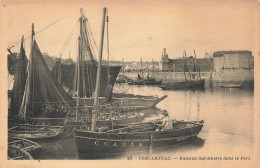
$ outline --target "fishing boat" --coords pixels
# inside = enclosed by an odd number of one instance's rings
[[[145,83],[145,81],[143,77],[141,77],[141,76],[138,72],[137,80],[133,80],[126,82],[130,85],[144,85]]]
[[[24,138],[12,137],[9,136],[8,139],[8,146],[12,146],[26,151],[34,158],[38,158],[42,148],[39,144],[30,140]]]
[[[51,118],[66,117],[67,113],[73,113],[73,110],[75,102],[64,90],[52,76],[50,71],[43,57],[36,41],[34,37],[34,24],[32,24],[31,49],[30,57],[29,61],[27,74],[19,73],[19,69],[15,77],[15,81],[20,84],[14,85],[13,91],[17,90],[18,93],[13,95],[13,102],[17,103],[14,105],[11,104],[10,110],[16,105],[19,106],[14,108],[19,111],[14,113],[18,115],[25,120],[27,120],[34,117]],[[23,42],[22,39],[21,47],[21,51],[20,55],[24,55]],[[17,67],[24,67],[24,63],[20,66],[18,61]],[[25,78],[25,82],[19,82],[19,80]],[[22,101],[16,101],[21,100]]]
[[[189,89],[193,90],[204,89],[205,81],[205,79],[200,79],[202,80],[194,80],[193,82],[193,80],[185,82],[179,82],[171,84],[164,84],[160,86],[159,87],[163,90],[174,90]]]
[[[147,76],[145,83],[145,85],[161,85],[162,84],[162,80],[158,81],[156,81],[156,79],[152,77]]]
[[[184,50],[183,60],[184,62],[184,73],[185,81],[183,82],[167,83],[160,86],[159,87],[163,90],[184,90],[188,89],[197,90],[206,89],[204,88],[205,84],[205,79],[201,79],[200,71],[198,65],[197,67],[196,58],[196,54],[194,49],[195,60],[194,63],[194,68],[196,72],[192,74],[190,70],[188,69],[186,53]],[[186,72],[187,70],[189,74],[189,79],[187,79]]]
[[[136,112],[131,112],[123,113],[123,112],[119,114],[115,112],[111,111],[106,113],[100,113],[100,112],[97,114],[96,123],[98,129],[102,129],[108,127],[125,124],[136,124],[153,120],[160,118],[164,115],[165,112],[155,108],[153,109],[149,109],[143,110]],[[87,130],[90,130],[91,126],[91,120],[92,116],[88,117],[90,118],[83,117],[82,116],[80,121],[73,121],[73,120],[66,123],[66,132],[74,134],[73,133],[72,131],[74,127],[75,128],[83,127]]]
[[[203,121],[199,121],[189,122],[171,120],[167,122],[163,122],[164,124],[160,126],[160,122],[154,122],[135,124],[118,126],[113,128],[109,128],[100,130],[96,128],[96,118],[99,112],[98,93],[99,93],[101,69],[102,54],[103,44],[104,29],[106,13],[106,8],[103,9],[103,14],[100,51],[99,60],[98,74],[97,78],[95,95],[94,104],[94,110],[92,111],[91,130],[87,130],[84,128],[74,129],[74,137],[77,148],[79,159],[97,158],[100,156],[108,155],[110,156],[122,154],[128,152],[143,152],[148,150],[151,154],[153,149],[161,149],[166,148],[170,146],[182,144],[195,138],[201,130],[203,126]]]
[[[62,64],[60,59],[56,63],[52,69],[52,73],[55,78],[61,85],[67,89],[69,94],[76,99],[77,94],[79,93],[80,98],[90,98],[94,95],[96,78],[97,74],[96,75],[97,69],[97,62],[95,59],[96,54],[94,48],[97,46],[94,46],[95,42],[90,25],[88,20],[85,16],[83,9],[80,9],[79,27],[78,48],[78,57],[76,63],[68,64]],[[111,98],[114,85],[121,68],[121,66],[113,66],[109,65],[109,61],[101,65],[101,70],[102,74],[101,78],[102,82],[99,97],[106,97],[108,101]],[[108,22],[108,17],[106,21]]]
[[[52,124],[48,124],[38,125],[43,123],[37,122],[30,118],[56,118],[61,117],[65,118],[69,114],[73,114],[75,110],[74,109],[75,103],[73,99],[69,96],[52,76],[43,57],[34,37],[34,24],[32,24],[31,49],[27,75],[22,99],[19,110],[19,116],[10,117],[8,123],[8,134],[15,137],[19,137],[24,138],[41,140],[57,138],[61,135],[65,128],[64,124],[59,126]],[[20,89],[21,85],[15,85],[17,90]],[[13,97],[14,101],[17,98]],[[20,77],[16,76],[18,78]]]
[[[165,95],[160,97],[156,96],[146,96],[140,95],[126,94],[114,93],[111,101],[113,104],[117,104],[120,108],[122,112],[135,111],[144,110],[142,109],[147,109],[155,107],[155,106],[169,96]]]
[[[154,62],[152,59],[152,74],[150,77],[149,72],[149,65],[147,60],[147,75],[145,80],[145,82],[146,80],[145,85],[161,85],[162,83],[162,79],[159,81],[156,80],[156,78],[152,77],[154,72]]]
[[[93,106],[94,100],[94,93],[96,85],[95,85],[97,73],[97,62],[94,58],[95,53],[91,41],[94,41],[88,20],[85,16],[83,11],[81,8],[81,15],[79,19],[80,24],[78,42],[78,53],[77,62],[74,64],[65,65],[60,63],[61,58],[55,65],[52,70],[52,73],[55,78],[68,92],[73,98],[76,101],[78,93],[79,95],[80,106]],[[109,65],[109,48],[107,48],[108,55],[108,59],[107,64],[102,63],[101,68],[101,83],[99,96],[100,102],[99,100],[100,105],[104,105],[110,103],[111,105],[115,105],[126,112],[129,111],[144,109],[153,107],[161,101],[165,99],[165,97],[151,97],[147,98],[147,96],[135,96],[134,99],[132,95],[120,93],[118,97],[113,92],[113,88],[117,77],[120,71],[121,66],[113,66]],[[107,16],[106,21],[108,26],[109,21]],[[141,105],[140,107],[140,102],[146,102]],[[132,80],[128,78],[128,81],[132,81]]]
[[[142,62],[142,58],[141,60],[141,67],[142,77],[138,72],[138,75],[137,80],[133,80],[126,82],[130,85],[161,85],[162,81],[163,80],[158,81],[157,82],[155,78],[149,76],[149,70],[148,61],[147,64],[147,75],[145,78],[144,76]],[[154,72],[154,67],[152,72],[153,74]]]
[[[26,54],[24,48],[24,36],[22,36],[21,41],[20,52],[18,56],[17,61],[15,65],[15,71],[13,89],[9,91],[8,92],[8,97],[9,95],[11,99],[10,103],[9,116],[14,116],[19,114],[19,112],[20,106],[22,101],[25,88],[27,73],[26,74],[27,65],[28,59],[27,61]],[[13,55],[10,48],[8,48],[9,53],[12,55]],[[14,56],[13,56],[14,58],[16,57]]]
[[[131,79],[129,78],[128,77],[123,75],[119,75],[116,81],[116,83],[126,83],[134,80]]]
[[[8,160],[33,160],[33,158],[30,153],[23,149],[17,148],[19,147],[11,146],[8,145]]]
[[[55,126],[41,125],[23,124],[17,124],[17,125],[8,129],[8,135],[13,137],[17,137],[24,138],[32,140],[45,140],[60,138],[65,129],[65,126]]]
[[[127,82],[129,85],[161,85],[162,81],[163,80],[159,81],[156,81],[156,79],[151,77],[147,77],[146,79],[141,77],[138,77],[138,79],[136,81],[134,80]],[[138,75],[140,76],[139,73]]]
[[[123,123],[131,123],[141,121],[150,114],[141,112],[142,111],[136,112],[129,112],[132,110],[138,110],[145,108],[142,106],[135,106],[132,104],[137,102],[130,103],[129,99],[125,100],[125,96],[122,98],[112,98],[108,104],[106,97],[100,97],[100,94],[98,94],[99,113],[96,117],[96,123],[99,127],[104,126]],[[66,130],[69,131],[76,127],[87,126],[91,124],[90,120],[93,116],[93,112],[95,112],[95,97],[90,98],[86,95],[86,91],[79,89],[81,81],[80,71],[81,51],[78,54],[77,64],[76,62],[77,71],[76,84],[77,82],[76,93],[77,93],[75,98],[76,100],[76,120],[69,120],[66,124]],[[96,80],[102,80],[102,64],[99,70],[100,70],[100,79],[96,78]],[[148,106],[150,107],[158,103],[155,98],[152,104]],[[86,20],[84,16],[81,16],[79,20],[84,22]],[[79,44],[81,44],[80,39],[82,38],[80,34],[79,38]],[[82,90],[84,97],[81,97]],[[81,30],[84,32],[84,26]],[[99,88],[103,87],[100,84]],[[124,104],[131,105],[130,107]],[[95,74],[99,74],[96,71]],[[148,104],[143,104],[146,106]]]
[[[166,149],[173,146],[180,145],[191,142],[196,139],[203,126],[203,121],[186,122],[182,121],[172,121],[172,129],[160,130],[158,123],[144,123],[135,125],[125,126],[121,126],[112,130],[103,130],[103,132],[93,132],[82,129],[78,129],[74,130],[74,135],[75,141],[77,148],[79,159],[89,159],[98,158],[115,157],[120,156],[124,154],[147,154],[161,150]]]

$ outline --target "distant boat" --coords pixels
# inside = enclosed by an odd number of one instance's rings
[[[242,88],[242,84],[223,84],[219,87],[226,88]]]
[[[126,82],[130,85],[161,85],[162,81],[163,80],[157,81],[156,80],[156,79],[152,77],[149,76],[149,71],[148,60],[147,63],[147,75],[145,78],[144,76],[142,62],[142,57],[141,59],[141,69],[142,77],[138,72],[137,80],[133,80]],[[152,72],[153,74],[154,72],[154,68]]]
[[[157,79],[150,77],[146,76],[148,77],[144,80],[147,80],[145,81],[145,85],[161,85],[162,84],[162,80],[158,81],[155,80]]]
[[[167,83],[160,86],[159,87],[163,90],[187,90],[185,89],[199,90],[204,89],[205,83],[205,79],[201,79],[200,71],[196,63],[196,56],[195,51],[194,49],[195,61],[194,68],[198,74],[197,75],[197,80],[194,73],[192,76],[191,73],[189,69],[188,69],[186,53],[184,50],[183,60],[184,62],[184,73],[185,81],[181,82],[169,83],[168,85]],[[187,71],[188,71],[190,79],[187,79],[186,72]]]
[[[128,78],[128,77],[123,75],[119,75],[116,81],[116,83],[126,83],[130,81],[132,81],[132,79]]]
[[[130,85],[161,85],[162,81],[163,80],[159,81],[156,81],[156,79],[151,77],[148,77],[147,75],[146,79],[140,76],[140,74],[138,74],[137,80],[133,80],[126,82]]]
[[[204,89],[205,81],[205,79],[200,79],[202,80],[194,80],[193,82],[193,80],[185,82],[179,82],[171,84],[166,84],[159,86],[162,90],[175,90],[190,89],[194,90],[199,89]]]

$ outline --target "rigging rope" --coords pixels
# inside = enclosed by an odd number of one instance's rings
[[[92,28],[91,28],[89,23],[87,21],[87,25],[88,24],[91,35],[91,36],[93,40],[97,51],[98,51],[98,47],[97,47],[94,36],[92,32]],[[116,60],[112,55],[109,51],[109,55],[113,58],[111,59]],[[94,32],[96,39],[97,37],[97,35],[93,29],[93,31]],[[104,46],[105,49],[108,49],[106,48],[108,47]]]
[[[93,41],[93,42],[95,45],[97,52],[98,50],[98,48],[93,35],[92,30],[90,26],[89,22],[87,22],[87,26],[89,27],[89,31],[91,34],[91,36],[89,36],[92,37]],[[88,38],[90,39],[91,42],[91,38]],[[94,33],[95,33],[95,32],[94,31]],[[93,47],[92,46],[92,48],[93,48]],[[93,50],[94,52],[94,49]],[[95,58],[96,60],[96,57]]]
[[[92,52],[93,50],[93,54],[95,61],[96,59],[96,54],[94,49],[92,45],[92,41],[90,37],[89,31],[85,31],[87,32],[87,36],[89,40],[89,44],[91,49]],[[94,40],[93,39],[95,46],[96,44]],[[96,49],[98,50],[97,47],[96,45]],[[87,24],[89,24],[88,21]],[[87,27],[86,28],[87,30]],[[90,31],[91,31],[91,30],[90,29]]]
[[[59,21],[63,18],[66,16],[64,16],[60,18],[50,24],[39,31],[34,34],[34,37],[37,33],[38,34],[48,28],[53,25]],[[8,49],[10,49],[20,44],[20,40],[17,44],[16,42],[13,46],[8,47]],[[24,41],[32,37],[30,36],[32,35],[28,36],[24,39]]]
[[[62,56],[63,51],[64,52],[70,41],[74,32],[75,32],[75,27],[77,27],[77,22],[72,29],[72,30],[65,42],[60,52]]]

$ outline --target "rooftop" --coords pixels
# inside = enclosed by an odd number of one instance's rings
[[[245,54],[245,53],[253,55],[252,54],[252,52],[247,50],[232,50],[228,51],[220,51],[214,52],[213,57],[221,57],[225,54],[243,54],[241,53]]]

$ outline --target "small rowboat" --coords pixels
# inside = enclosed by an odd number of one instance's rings
[[[223,84],[225,85],[221,85],[220,87],[225,88],[242,88],[242,85],[240,84]]]
[[[33,160],[33,158],[30,153],[23,149],[18,148],[20,147],[11,146],[13,145],[8,145],[8,160]]]
[[[30,140],[24,138],[12,137],[8,137],[8,146],[10,146],[18,148],[26,151],[32,155],[34,159],[35,158],[38,158],[42,148],[39,144]]]
[[[61,136],[65,129],[65,126],[57,126],[39,125],[23,124],[19,124],[9,129],[8,130],[8,135],[15,137],[25,138],[28,139],[37,140],[54,139],[59,137],[60,136]]]

